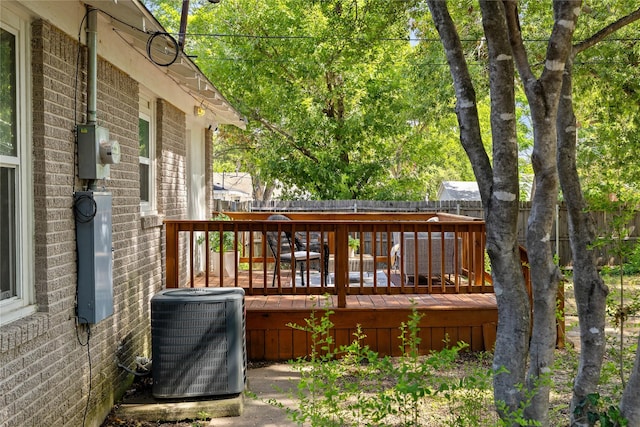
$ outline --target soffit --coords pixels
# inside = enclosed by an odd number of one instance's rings
[[[155,67],[159,69],[178,84],[181,89],[189,93],[194,99],[194,105],[199,105],[213,114],[218,123],[235,125],[241,128],[246,128],[246,121],[240,114],[224,97],[213,84],[184,52],[179,52],[176,60],[171,65],[161,66],[154,63],[147,57],[147,43],[150,37],[157,32],[167,32],[146,7],[136,0],[89,0],[86,4],[99,10],[103,19],[138,53],[140,57],[144,57],[150,67]]]

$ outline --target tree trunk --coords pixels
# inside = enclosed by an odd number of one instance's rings
[[[595,255],[590,248],[594,242],[596,234],[592,218],[587,209],[577,172],[576,155],[577,127],[572,98],[572,57],[567,63],[558,115],[558,165],[560,181],[568,213],[569,236],[572,253],[574,290],[580,326],[580,357],[578,371],[574,382],[573,393],[570,407],[571,425],[575,427],[589,425],[586,412],[592,408],[585,404],[587,395],[597,391],[605,348],[605,312],[608,290],[598,273]],[[583,404],[584,411],[576,414],[575,409]]]
[[[500,414],[503,418],[517,411],[525,397],[520,386],[524,383],[530,333],[530,312],[529,299],[522,274],[517,237],[517,218],[519,207],[518,153],[516,129],[514,66],[511,48],[507,36],[508,32],[504,9],[501,3],[490,0],[480,2],[484,32],[487,40],[490,68],[489,74],[491,97],[491,123],[494,166],[493,187],[487,215],[487,250],[491,259],[493,279],[499,313],[498,331],[494,356],[494,397],[496,402],[503,402],[507,405]]]
[[[558,268],[554,263],[550,237],[552,229],[558,190],[558,174],[556,161],[557,143],[556,120],[561,89],[564,65],[572,49],[571,42],[581,1],[554,1],[554,26],[547,49],[545,66],[539,79],[534,78],[521,37],[517,2],[504,1],[514,58],[530,106],[534,137],[532,160],[535,177],[535,191],[527,231],[527,250],[532,273],[533,323],[526,386],[533,400],[525,409],[525,417],[547,424],[550,392],[548,378],[553,364],[556,339],[556,300],[560,274]]]
[[[534,139],[533,159],[536,191],[533,200],[527,230],[527,250],[531,272],[533,308],[533,319],[529,358],[529,368],[526,381],[527,389],[532,396],[530,405],[525,409],[526,418],[542,422],[542,425],[547,425],[550,385],[548,380],[553,363],[556,340],[556,302],[560,277],[558,267],[554,263],[550,239],[558,193],[558,180],[555,160],[556,154],[556,145],[555,126],[544,125],[545,114],[533,114],[534,127],[537,121],[538,132]],[[531,111],[544,109],[543,100],[539,99],[536,107],[531,106]],[[550,156],[553,161],[549,163]]]
[[[640,350],[637,350],[633,369],[624,391],[620,406],[622,415],[628,420],[628,426],[640,426],[640,393],[637,391],[640,390]],[[640,349],[640,337],[639,335],[638,344],[638,349]]]
[[[574,388],[573,409],[593,390],[598,380],[603,352],[604,302],[607,290],[598,275],[589,247],[594,235],[589,216],[583,212],[584,203],[575,166],[575,118],[563,108],[558,117],[564,71],[570,74],[571,42],[582,2],[578,0],[553,1],[554,27],[548,44],[544,70],[539,79],[533,75],[521,37],[517,1],[480,0],[484,30],[488,45],[492,111],[493,169],[480,139],[475,95],[457,32],[448,12],[446,1],[427,0],[444,48],[456,91],[456,111],[460,126],[461,140],[473,167],[485,209],[487,244],[498,305],[499,321],[494,360],[494,393],[497,405],[503,402],[505,411],[517,411],[525,402],[525,395],[517,386],[524,383],[525,357],[529,353],[529,370],[526,377],[527,395],[533,397],[525,411],[526,418],[548,424],[549,386],[540,380],[546,378],[552,365],[556,339],[556,299],[560,273],[553,260],[550,239],[560,177],[569,208],[578,308],[582,343],[585,354],[581,354],[580,369]],[[527,231],[527,247],[532,274],[534,319],[529,349],[529,308],[519,264],[513,207],[517,210],[517,143],[513,123],[513,72],[507,72],[515,60],[531,110],[534,135],[533,161],[536,190]],[[640,425],[640,398],[636,393],[640,385],[640,355],[620,406],[633,425]],[[633,13],[577,45],[584,49],[636,18]],[[570,102],[570,81],[564,92],[565,100]],[[583,425],[584,418],[576,415],[573,425]],[[511,42],[511,50],[504,45],[507,40]]]
[[[553,225],[558,193],[558,178],[556,164],[556,142],[555,127],[546,122],[548,115],[554,117],[547,109],[549,100],[545,97],[533,97],[529,100],[534,126],[534,146],[532,157],[535,176],[535,191],[526,233],[527,251],[531,272],[533,311],[533,318],[529,357],[529,367],[526,381],[527,389],[532,397],[530,405],[525,409],[525,418],[539,421],[547,425],[550,386],[549,377],[554,360],[554,352],[557,339],[556,318],[556,303],[560,274],[557,266],[554,262],[550,238]]]
[[[527,375],[527,389],[533,396],[530,404],[525,411],[526,417],[547,424],[550,384],[548,380],[554,360],[554,352],[557,339],[556,318],[556,303],[560,276],[558,268],[554,263],[550,239],[557,197],[557,169],[553,168],[534,168],[536,175],[536,190],[527,229],[527,250],[531,272],[533,307],[534,312],[529,357],[529,369]],[[543,149],[545,156],[555,156],[555,143]]]
[[[461,142],[471,162],[479,187],[485,211],[487,238],[486,244],[492,267],[492,278],[498,306],[498,326],[493,367],[496,374],[494,378],[494,394],[496,402],[504,402],[503,416],[516,411],[524,398],[518,385],[524,383],[530,326],[530,308],[521,268],[517,238],[518,197],[517,144],[515,129],[513,62],[500,60],[505,53],[510,58],[510,50],[505,33],[506,26],[501,3],[490,1],[481,2],[490,50],[492,105],[491,117],[494,165],[492,169],[481,139],[475,94],[458,35],[447,9],[447,3],[439,0],[429,0],[428,4],[445,50],[455,88],[457,101],[456,112],[461,131]]]
[[[569,232],[573,266],[574,291],[579,320],[581,348],[578,370],[574,384],[570,410],[572,427],[590,425],[586,413],[591,408],[585,404],[588,395],[597,391],[605,349],[606,340],[604,331],[605,323],[606,297],[609,291],[599,275],[595,255],[590,248],[596,237],[595,225],[587,209],[587,205],[580,186],[576,160],[577,124],[573,108],[572,85],[573,60],[577,54],[593,46],[615,31],[640,19],[640,8],[601,29],[588,38],[575,45],[566,63],[557,121],[558,135],[558,164],[560,181],[568,212]],[[627,417],[630,425],[640,425],[640,403],[637,391],[640,386],[639,381],[640,357],[637,353],[631,381],[626,385],[621,404],[623,416]],[[580,406],[584,407],[581,412],[575,414],[575,409]]]

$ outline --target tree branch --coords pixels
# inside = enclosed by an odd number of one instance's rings
[[[482,24],[487,42],[489,65],[489,77],[491,97],[491,120],[494,177],[502,178],[493,180],[493,191],[505,194],[514,194],[514,201],[519,191],[518,168],[518,150],[516,132],[514,65],[512,50],[508,36],[508,25],[503,4],[492,0],[480,0],[480,7],[482,14]],[[511,211],[504,209],[503,214]]]
[[[493,172],[489,158],[483,145],[480,130],[475,92],[458,33],[448,10],[447,2],[439,0],[426,0],[445,51],[456,94],[456,113],[460,127],[460,140],[471,162],[483,201],[487,206],[491,196],[493,180]]]
[[[574,56],[583,51],[593,46],[611,34],[623,27],[640,19],[640,7],[633,12],[623,17],[603,28],[588,38],[579,43],[575,44],[573,47],[573,54]]]
[[[548,81],[552,82],[554,86],[562,84],[562,75],[564,71],[566,61],[570,53],[571,46],[571,42],[579,14],[582,0],[554,1],[554,24],[547,48],[546,61],[545,66],[540,79],[544,84]]]
[[[527,87],[536,80],[536,79],[531,70],[526,50],[523,43],[520,24],[518,14],[517,2],[508,0],[503,2],[511,47],[512,52],[517,69],[525,87]]]
[[[302,146],[298,145],[292,135],[283,130],[279,128],[262,117],[254,113],[253,118],[260,123],[266,128],[270,131],[279,135],[283,137],[295,150],[299,152],[304,156],[317,163],[319,162],[318,158],[309,150]]]

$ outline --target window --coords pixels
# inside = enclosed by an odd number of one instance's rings
[[[141,93],[140,98],[139,123],[139,163],[140,185],[140,197],[141,211],[143,214],[155,212],[155,133],[153,103],[152,98],[146,95]]]
[[[28,144],[30,137],[27,116],[29,95],[28,86],[29,78],[27,64],[28,50],[26,21],[4,7],[0,16],[0,324],[4,324],[33,312],[33,288],[32,259],[33,245],[31,236],[32,222],[29,209],[31,189],[30,150]]]

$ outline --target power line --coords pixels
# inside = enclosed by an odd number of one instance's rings
[[[266,35],[236,34],[220,33],[186,33],[185,36],[194,37],[223,38],[238,38],[284,40],[304,39],[307,40],[322,40],[323,38],[315,36],[303,35],[276,35],[272,36]],[[376,41],[400,41],[413,43],[417,42],[430,43],[441,43],[440,38],[402,37],[381,37],[373,39],[357,38],[340,38],[344,41],[363,41],[367,40]],[[602,63],[606,63],[628,65],[637,65],[630,62],[603,60],[601,61],[593,60],[587,61],[576,61],[573,65],[582,65]],[[105,11],[98,9],[110,18],[139,32],[151,35],[154,33],[146,31],[117,18]],[[610,42],[639,42],[640,38],[627,38],[623,37],[615,38],[605,38],[599,43]],[[209,58],[210,60],[223,61],[245,61],[249,62],[268,61],[276,61],[274,60],[261,60],[237,58]],[[484,37],[480,39],[460,39],[461,42],[470,43],[479,43],[484,41]],[[539,43],[546,43],[549,39],[523,39],[524,42]],[[422,65],[437,66],[448,66],[448,63],[425,63]],[[179,33],[163,33],[165,34],[179,36]],[[470,63],[470,65],[484,65],[484,63]],[[576,41],[576,45],[582,41]]]
[[[343,41],[364,41],[368,40],[377,41],[395,41],[414,42],[441,43],[440,38],[406,37],[379,37],[375,38],[355,37],[346,37],[332,38],[307,35],[266,35],[244,34],[216,33],[186,33],[186,36],[192,37],[223,38],[240,38],[253,39],[276,40],[293,40],[297,39],[312,40],[320,40],[327,39],[334,40],[339,39]],[[640,41],[640,38],[608,38],[601,41],[604,42],[622,42],[631,41],[635,42]],[[530,39],[523,39],[524,42],[537,43],[547,43],[549,39],[538,39],[532,38]],[[479,43],[486,40],[483,38],[463,39],[460,42]],[[178,37],[179,33],[168,33]],[[576,44],[582,41],[575,41]]]
[[[184,36],[195,37],[228,38],[272,39],[277,40],[305,39],[314,40],[328,39],[316,36],[304,35],[263,35],[241,34],[217,33],[185,33]],[[412,37],[381,37],[370,39],[362,37],[345,37],[340,39],[344,41],[363,41],[367,40],[378,41],[395,41],[414,42],[441,43],[440,38],[432,38]],[[97,9],[102,13],[108,16],[112,19],[139,32],[151,35],[153,33],[142,29],[128,23],[114,16],[103,10]],[[623,42],[630,41],[635,42],[640,41],[640,38],[606,38],[599,43],[608,42]],[[484,37],[479,39],[460,39],[461,42],[470,43],[479,43],[484,41]],[[530,42],[547,43],[549,39],[523,39],[524,42]],[[176,37],[182,34],[176,33],[167,32],[165,33]],[[580,43],[584,40],[580,40],[573,43]],[[337,38],[331,38],[332,41]]]
[[[214,57],[212,56],[207,56],[205,61],[234,62],[259,63],[289,63],[296,58],[281,59],[263,58]],[[637,64],[629,61],[615,61],[608,59],[604,59],[600,60],[594,60],[574,61],[573,64],[575,66],[597,64],[602,64],[635,65]],[[420,62],[420,66],[449,66],[448,62]],[[468,61],[467,66],[479,66],[484,67],[488,65],[487,62],[479,61]],[[198,55],[196,58],[200,58]],[[543,64],[538,64],[542,66]]]

